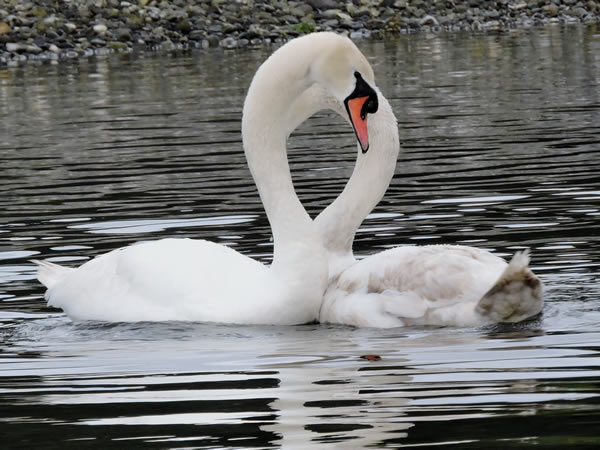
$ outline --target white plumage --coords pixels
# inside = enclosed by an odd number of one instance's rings
[[[355,169],[344,190],[336,200],[315,219],[329,254],[329,285],[325,294],[319,317],[320,322],[345,324],[361,327],[392,327],[410,325],[474,326],[491,323],[520,321],[538,314],[543,308],[543,285],[528,267],[529,252],[516,253],[510,263],[484,250],[465,246],[400,246],[369,256],[357,262],[352,251],[352,244],[357,228],[383,196],[393,176],[400,147],[396,120],[390,105],[379,92],[379,110],[369,117],[370,149],[366,155],[358,151]],[[331,101],[328,106],[335,109],[337,105]]]
[[[474,247],[441,245],[437,246],[410,246],[398,247],[381,252],[357,262],[332,279],[324,297],[319,320],[324,322],[339,323],[363,327],[392,327],[410,325],[474,326],[491,323],[520,321],[539,313],[542,307],[542,284],[528,268],[528,252],[517,252],[508,265],[503,259]]]
[[[357,262],[352,253],[352,244],[357,228],[383,196],[394,173],[399,147],[397,123],[390,105],[374,85],[372,70],[362,55],[350,41],[330,33],[317,33],[291,42],[273,54],[257,72],[246,99],[242,129],[247,159],[272,227],[275,245],[273,264],[268,267],[229,248],[203,240],[172,239],[143,243],[110,252],[74,269],[40,261],[39,280],[48,287],[46,297],[50,305],[62,308],[73,319],[115,321],[162,320],[185,320],[242,323],[294,324],[315,320],[364,327],[390,327],[410,325],[438,325],[473,326],[494,322],[516,322],[540,313],[543,305],[543,285],[528,267],[529,252],[518,252],[509,263],[487,251],[465,246],[409,246],[390,249]],[[347,118],[342,99],[353,89],[353,72],[359,71],[377,93],[380,109],[367,117],[371,151],[365,154],[358,149],[357,162],[351,178],[338,198],[312,223],[295,195],[288,167],[284,140],[305,119],[320,109],[330,108]]]
[[[374,75],[366,59],[349,39],[330,33],[316,33],[291,41],[273,53],[258,70],[251,84],[244,106],[242,125],[243,142],[247,160],[272,228],[274,243],[273,264],[268,267],[227,247],[201,240],[171,239],[142,243],[116,250],[96,258],[75,269],[66,268],[46,262],[40,263],[39,280],[47,286],[46,298],[49,305],[61,308],[75,320],[138,321],[186,320],[252,324],[298,324],[316,320],[328,278],[327,256],[320,234],[295,194],[287,161],[286,140],[296,123],[314,112],[315,105],[302,101],[305,93],[317,84],[339,105],[351,98],[360,81],[374,86]],[[363,142],[366,138],[364,122],[359,129]]]

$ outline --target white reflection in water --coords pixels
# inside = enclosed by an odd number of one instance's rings
[[[256,219],[256,215],[246,215],[242,216],[231,216],[202,218],[180,219],[152,219],[130,220],[99,222],[80,225],[73,225],[68,228],[88,230],[91,233],[100,234],[139,233],[153,233],[166,230],[170,228],[203,227],[201,226],[220,226],[231,225],[250,222]]]

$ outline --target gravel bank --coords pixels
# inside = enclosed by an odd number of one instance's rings
[[[515,28],[552,24],[598,24],[600,20],[600,1],[554,0],[465,0],[354,0],[350,1],[320,0],[295,1],[273,0],[0,0],[0,66],[15,65],[28,60],[55,61],[116,52],[129,52],[141,50],[156,50],[173,51],[216,47],[229,48],[268,45],[311,31],[330,30],[348,33],[352,39],[386,39],[398,34],[422,31],[443,32],[467,31],[484,32],[501,32]]]

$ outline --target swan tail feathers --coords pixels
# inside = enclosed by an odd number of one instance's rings
[[[37,279],[47,288],[50,289],[57,284],[62,280],[70,273],[75,269],[70,268],[46,261],[33,260],[31,261],[38,265]]]
[[[543,307],[543,284],[535,274],[529,269],[529,251],[526,250],[515,254],[504,271],[494,285],[481,299],[478,303],[476,309],[478,313],[495,323],[509,322],[514,323],[527,319],[540,313]]]

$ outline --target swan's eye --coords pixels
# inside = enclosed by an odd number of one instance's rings
[[[377,112],[378,106],[378,101],[376,96],[372,97],[369,97],[369,98],[365,105],[365,109],[366,113],[368,113],[372,114],[376,112]]]

